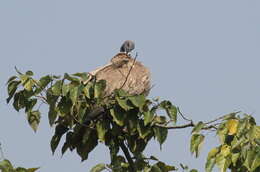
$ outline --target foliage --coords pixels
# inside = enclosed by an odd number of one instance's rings
[[[99,164],[93,167],[91,171],[96,172],[104,170],[111,170],[116,172],[127,171],[163,172],[176,171],[177,167],[165,164],[153,156],[146,157],[143,153],[147,145],[151,139],[156,139],[161,147],[167,138],[169,130],[193,127],[191,139],[190,151],[197,157],[205,139],[202,131],[217,131],[221,141],[221,145],[211,150],[208,156],[205,168],[207,172],[211,171],[215,164],[223,171],[227,169],[238,169],[242,172],[243,170],[254,171],[260,168],[260,156],[259,152],[260,132],[260,128],[255,123],[252,117],[248,115],[242,119],[235,113],[230,114],[209,122],[199,122],[195,124],[181,113],[178,107],[174,105],[169,101],[150,100],[143,95],[130,95],[122,90],[115,90],[110,96],[105,96],[104,92],[106,85],[105,79],[97,81],[95,77],[86,73],[66,74],[62,77],[59,76],[47,75],[37,80],[33,78],[33,72],[29,71],[24,74],[17,70],[19,76],[12,76],[8,81],[8,95],[7,102],[13,101],[13,107],[18,111],[24,109],[29,124],[35,132],[40,122],[41,115],[39,108],[42,103],[47,104],[49,109],[48,116],[50,126],[55,126],[55,132],[51,140],[50,144],[52,152],[54,153],[59,144],[62,137],[66,137],[61,149],[62,155],[68,150],[72,151],[76,150],[82,161],[86,160],[99,143],[103,143],[109,148],[110,152],[111,164]],[[182,125],[177,125],[179,117],[189,123]],[[123,155],[118,151],[121,149],[124,154]],[[184,168],[181,166],[182,170],[188,170],[188,168]],[[193,168],[190,172],[197,171]]]
[[[0,161],[0,168],[1,172],[34,172],[38,170],[40,168],[30,168],[26,169],[22,167],[20,167],[14,168],[10,161],[6,159],[2,160],[4,161]]]

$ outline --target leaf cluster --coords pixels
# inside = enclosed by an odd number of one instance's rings
[[[28,168],[28,169],[21,167],[14,168],[10,161],[6,159],[2,160],[4,161],[0,161],[0,168],[1,172],[34,172],[38,170],[40,168]]]

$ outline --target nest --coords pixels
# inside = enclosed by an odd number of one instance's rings
[[[106,84],[105,95],[111,95],[114,90],[117,89],[122,89],[128,93],[132,95],[143,94],[148,95],[151,85],[150,86],[151,78],[151,77],[149,69],[147,68],[140,62],[125,53],[119,53],[113,57],[110,62],[110,63],[91,72],[89,73],[92,75],[98,80],[106,80]]]

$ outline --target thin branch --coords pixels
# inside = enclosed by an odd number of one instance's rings
[[[47,99],[43,96],[35,95],[36,98],[40,98],[41,99],[43,103],[48,104],[47,101]]]
[[[195,126],[192,122],[184,125],[176,126],[168,126],[157,124],[156,125],[156,126],[168,129],[179,129],[191,127],[194,127]]]
[[[133,160],[134,159],[132,159],[127,147],[125,145],[123,141],[119,141],[120,148],[121,148],[124,153],[127,160],[130,166],[130,170],[131,172],[135,172],[136,170],[135,171],[135,166]]]
[[[186,118],[180,110],[178,107],[177,110],[181,116],[184,120],[189,121],[192,123],[194,122],[190,119]]]
[[[123,88],[127,81],[132,69],[133,69],[134,66],[138,55],[138,54],[137,52],[132,65],[128,72],[128,73],[124,82],[120,88],[121,90]]]
[[[207,124],[208,124],[216,122],[216,121],[224,119],[226,116],[227,115],[224,115],[220,117],[211,121],[204,123]],[[236,111],[238,112],[233,112],[236,114],[242,112],[240,111]]]

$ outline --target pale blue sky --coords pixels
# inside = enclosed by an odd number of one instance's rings
[[[204,0],[166,0],[162,1],[144,0],[133,0],[129,1],[117,0],[102,1],[64,0],[0,0],[0,68],[1,72],[0,83],[1,92],[0,97],[1,118],[0,123],[0,138],[6,158],[10,159],[16,166],[24,166],[28,167],[41,166],[40,172],[62,171],[67,172],[75,171],[80,172],[86,172],[98,162],[109,162],[109,156],[106,148],[101,145],[91,153],[88,160],[82,163],[77,154],[68,152],[61,158],[60,149],[52,156],[49,144],[53,131],[48,125],[46,107],[42,107],[42,120],[38,132],[35,134],[28,125],[24,113],[14,111],[11,105],[6,105],[5,100],[7,96],[5,83],[8,77],[15,74],[14,65],[23,71],[30,70],[34,71],[37,77],[47,74],[58,74],[90,71],[109,61],[111,57],[117,53],[122,42],[127,39],[135,40],[136,44],[136,50],[139,54],[139,60],[151,69],[154,87],[149,97],[155,97],[159,96],[163,99],[168,99],[175,103],[189,117],[197,121],[201,120],[205,121],[236,110],[240,110],[254,115],[259,123],[260,119],[260,66],[260,1],[254,0],[220,0],[216,1]],[[200,158],[196,159],[190,156],[189,147],[190,129],[171,131],[161,152],[156,141],[147,148],[146,155],[152,154],[173,165],[177,165],[182,162],[203,172],[207,151],[218,142],[214,135],[208,135]]]

